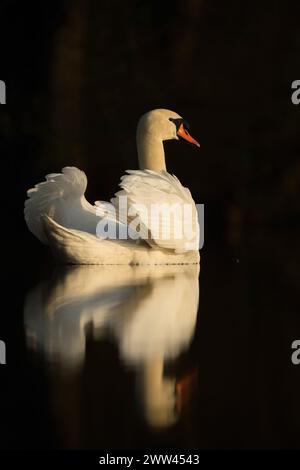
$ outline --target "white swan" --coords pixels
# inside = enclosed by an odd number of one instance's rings
[[[29,229],[40,241],[51,246],[55,254],[64,262],[76,264],[191,264],[199,262],[199,227],[196,207],[189,190],[181,185],[178,179],[166,171],[163,141],[180,138],[196,146],[200,146],[196,140],[192,138],[187,129],[187,123],[176,113],[162,108],[148,112],[140,118],[137,130],[137,146],[140,170],[128,170],[126,175],[122,177],[120,185],[121,189],[111,201],[110,208],[107,203],[96,202],[93,207],[84,197],[87,184],[86,174],[74,167],[65,167],[61,173],[47,175],[46,180],[28,191],[28,198],[25,203],[25,219]],[[107,227],[114,227],[114,236],[105,237]],[[121,230],[125,231],[126,236],[120,236]],[[101,226],[101,237],[97,230]],[[126,201],[126,210],[124,211],[124,201]]]

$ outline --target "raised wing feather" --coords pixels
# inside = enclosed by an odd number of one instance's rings
[[[121,189],[112,200],[121,217],[128,217],[128,223],[136,230],[138,226],[141,235],[150,245],[173,250],[178,253],[198,249],[199,230],[196,206],[188,189],[182,186],[178,179],[167,172],[157,172],[149,170],[128,170],[126,175],[122,177],[120,185]]]
[[[42,216],[47,215],[63,226],[69,228],[74,228],[92,233],[96,233],[96,224],[99,219],[96,215],[96,209],[85,199],[84,195],[87,185],[87,179],[84,172],[75,167],[66,167],[62,169],[62,173],[53,173],[46,176],[46,181],[38,184],[27,192],[28,198],[25,203],[25,220],[31,232],[44,243],[49,243],[43,229]]]

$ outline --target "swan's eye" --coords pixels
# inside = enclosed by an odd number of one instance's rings
[[[169,120],[174,123],[176,127],[176,131],[178,131],[180,127],[181,124],[185,122],[184,121],[182,118],[171,118],[170,116]]]

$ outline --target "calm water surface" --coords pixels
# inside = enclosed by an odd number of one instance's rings
[[[34,264],[27,272],[27,285],[20,314],[18,340],[23,354],[10,368],[7,389],[7,442],[9,447],[28,448],[73,448],[130,449],[167,447],[178,448],[203,448],[300,447],[299,367],[291,365],[291,342],[300,338],[299,289],[297,238],[280,234],[276,237],[229,238],[227,242],[215,242],[205,246],[202,252],[201,269],[195,266],[135,267],[106,267],[90,266],[43,269],[40,276]]]

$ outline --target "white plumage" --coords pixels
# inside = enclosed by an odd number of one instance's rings
[[[51,245],[54,252],[63,262],[78,264],[186,264],[199,262],[198,242],[199,238],[199,228],[196,207],[189,190],[181,185],[178,179],[165,170],[165,161],[162,141],[167,139],[178,138],[175,125],[170,119],[181,120],[180,116],[168,110],[154,110],[141,118],[138,130],[138,145],[141,170],[130,170],[121,178],[120,189],[110,203],[97,202],[92,206],[84,196],[87,185],[87,178],[84,172],[74,167],[64,167],[61,173],[47,174],[46,180],[28,191],[28,198],[25,204],[25,219],[29,229],[41,242]],[[117,235],[123,229],[132,236],[123,240],[118,237],[99,237],[99,226],[106,228],[106,224],[114,225]],[[147,166],[151,167],[151,160],[154,168],[144,168],[143,162],[147,162]]]
[[[85,173],[75,167],[64,167],[61,173],[50,174],[46,176],[46,181],[38,184],[27,192],[28,198],[25,203],[25,219],[29,229],[38,239],[44,243],[49,244],[47,233],[44,229],[43,216],[46,215],[53,220],[64,227],[95,233],[95,229],[98,219],[96,215],[95,207],[88,203],[84,196],[87,185],[87,179]]]
[[[173,250],[177,253],[183,253],[188,251],[187,245],[193,242],[196,250],[199,243],[199,230],[197,212],[196,207],[189,190],[181,185],[180,181],[174,176],[165,171],[157,172],[149,170],[128,170],[126,175],[122,176],[120,185],[121,189],[112,201],[117,208],[121,197],[126,197],[129,211],[134,219],[142,226],[148,242],[152,246]],[[184,223],[184,216],[189,214],[191,211],[191,224],[188,225]]]

